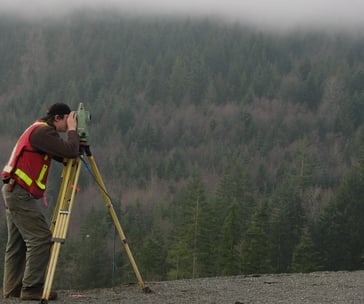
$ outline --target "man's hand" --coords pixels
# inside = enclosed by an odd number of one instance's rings
[[[77,128],[77,113],[75,111],[71,111],[73,112],[70,112],[67,118],[67,130],[69,131],[78,129]]]

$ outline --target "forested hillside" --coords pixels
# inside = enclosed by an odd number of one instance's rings
[[[266,32],[244,26],[224,24],[213,20],[133,18],[99,15],[74,15],[58,21],[26,21],[4,16],[0,17],[0,104],[2,115],[0,122],[0,161],[4,164],[18,136],[27,125],[44,114],[48,105],[58,101],[66,102],[74,108],[82,101],[91,115],[89,128],[91,149],[112,199],[143,277],[148,280],[159,280],[241,274],[363,269],[364,247],[364,165],[363,161],[364,67],[364,37],[363,33],[316,32],[298,31],[282,33]],[[87,170],[83,170],[68,240],[63,248],[55,282],[62,288],[87,288],[108,286],[136,279],[114,230],[98,188]],[[56,199],[59,183],[60,166],[54,163],[47,193],[49,203]],[[0,258],[3,254],[6,238],[4,212],[0,212]]]

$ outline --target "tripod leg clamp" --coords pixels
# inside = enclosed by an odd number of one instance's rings
[[[59,238],[52,238],[51,241],[54,242],[60,243],[63,244],[65,243],[65,239]]]

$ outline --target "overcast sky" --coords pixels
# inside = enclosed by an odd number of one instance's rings
[[[316,26],[346,28],[364,28],[364,0],[30,0],[0,0],[0,12],[37,16],[38,15],[54,16],[54,14],[67,14],[75,9],[95,9],[100,10],[104,8],[129,14],[133,12],[152,15],[161,14],[189,16],[199,16],[212,15],[222,17],[229,21],[234,21],[248,22],[263,26],[290,28],[298,26]]]

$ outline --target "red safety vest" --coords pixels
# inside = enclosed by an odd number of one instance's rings
[[[37,199],[43,197],[46,186],[46,182],[51,162],[51,156],[47,154],[34,150],[30,143],[29,139],[31,134],[37,127],[47,125],[47,123],[43,121],[37,121],[28,127],[20,137],[12,152],[9,160],[2,172],[3,180],[11,177],[15,179],[17,183],[25,189]]]

